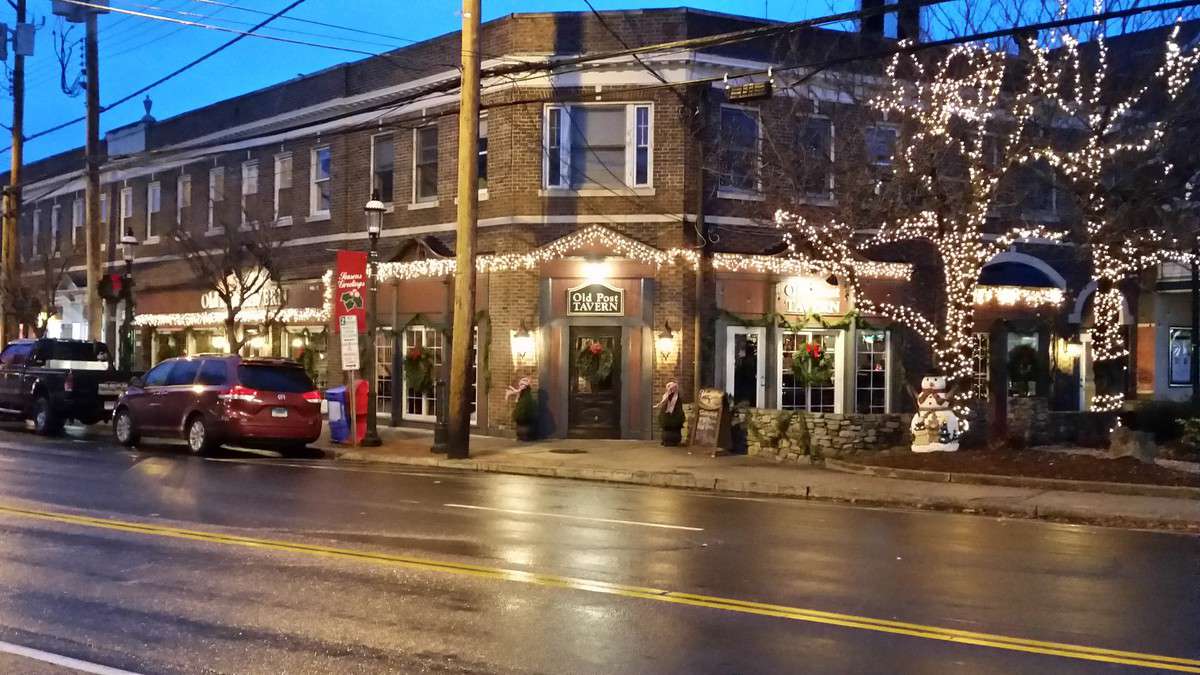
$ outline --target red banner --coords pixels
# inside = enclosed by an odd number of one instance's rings
[[[333,296],[334,316],[334,329],[338,330],[342,316],[356,316],[360,332],[365,332],[366,326],[365,304],[367,291],[367,266],[368,256],[367,252],[351,251],[337,251]]]

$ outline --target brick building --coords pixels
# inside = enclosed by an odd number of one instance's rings
[[[752,406],[841,414],[878,414],[910,408],[903,384],[924,360],[909,331],[854,312],[850,297],[825,274],[782,259],[770,214],[788,202],[763,189],[734,157],[715,172],[713,158],[733,147],[759,153],[764,131],[783,124],[768,100],[728,104],[723,84],[689,81],[874,46],[877,36],[814,29],[733,44],[609,59],[580,66],[485,79],[480,150],[479,266],[475,421],[481,430],[506,434],[511,427],[504,389],[526,375],[538,386],[544,434],[647,438],[654,432],[652,404],[671,380],[690,393],[698,377]],[[184,227],[220,243],[223,228],[256,227],[278,239],[279,283],[246,304],[243,324],[252,354],[309,355],[309,365],[323,384],[341,380],[326,307],[327,277],[336,249],[366,249],[364,205],[376,190],[387,204],[381,241],[379,404],[386,423],[432,424],[438,403],[432,393],[405,387],[402,359],[413,345],[431,349],[438,364],[447,353],[448,259],[452,259],[455,211],[456,95],[442,85],[456,76],[458,35],[450,34],[380,56],[335,67],[157,122],[151,116],[108,133],[102,201],[107,243],[128,229],[142,242],[136,254],[138,366],[181,353],[223,349],[217,304],[172,243],[171,228]],[[596,53],[763,26],[762,20],[684,9],[613,12],[510,15],[483,25],[484,65]],[[1008,252],[987,269],[982,283],[1056,288],[1070,307],[981,311],[980,336],[1004,318],[1010,344],[1030,343],[1049,358],[1067,359],[1061,406],[1086,404],[1086,360],[1064,356],[1070,308],[1076,324],[1086,323],[1086,272],[1062,247],[1034,247]],[[57,302],[63,336],[83,336],[82,153],[74,150],[28,166],[21,257],[34,275],[48,253],[68,269]],[[828,386],[800,386],[790,372],[791,357],[813,341],[835,354],[835,376]],[[876,266],[872,287],[883,295],[911,293],[928,269],[900,261]],[[828,102],[818,81],[812,93],[811,133],[832,140],[834,128],[822,115]],[[698,213],[710,229],[713,271],[698,283]],[[614,357],[595,377],[579,377],[592,343]],[[110,307],[104,338],[115,343],[120,306]],[[119,271],[120,253],[110,244],[104,247],[111,271]],[[282,299],[285,307],[274,325],[258,325]],[[988,350],[980,350],[979,379],[989,377]]]

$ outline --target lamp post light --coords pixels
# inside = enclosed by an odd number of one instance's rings
[[[382,218],[386,210],[385,204],[380,200],[378,191],[373,191],[371,199],[364,206],[370,243],[368,263],[368,291],[366,321],[367,349],[365,351],[365,370],[367,374],[368,391],[366,427],[362,445],[366,447],[376,447],[381,445],[377,427],[377,374],[378,366],[376,354],[378,279],[377,271],[378,259],[378,240],[381,232]]]
[[[122,328],[121,353],[121,367],[127,370],[132,370],[133,349],[133,323],[134,311],[133,304],[134,300],[133,291],[133,268],[135,248],[140,243],[133,233],[132,229],[127,228],[120,241],[125,265],[122,283],[122,293],[124,297],[124,316]]]

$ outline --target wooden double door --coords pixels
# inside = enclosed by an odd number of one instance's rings
[[[571,326],[569,332],[569,375],[568,436],[574,438],[621,438],[622,377],[621,326]],[[591,357],[579,358],[584,352],[594,353]]]

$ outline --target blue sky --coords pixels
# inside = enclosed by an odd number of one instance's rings
[[[250,38],[150,92],[155,117],[162,118],[358,57],[348,53]],[[389,37],[359,34],[281,19],[272,24],[268,34],[377,52],[458,29],[460,22],[457,0],[307,0],[288,16],[359,28]],[[101,101],[103,105],[137,89],[229,39],[231,34],[112,13],[100,19],[101,69]],[[27,0],[34,22],[45,23],[38,31],[35,57],[27,59],[26,135],[83,115],[83,95],[72,98],[62,93],[53,35],[61,23],[50,14],[50,0]],[[286,5],[288,0],[112,0],[112,6],[243,29],[266,17],[246,10],[273,12]],[[483,0],[485,20],[516,12],[588,10],[583,0]],[[771,18],[790,20],[827,14],[831,5],[843,10],[855,3],[844,0],[770,0],[766,7]],[[85,126],[81,123],[27,143],[27,162],[83,144]],[[703,9],[763,16],[763,0],[696,1],[685,4]],[[139,98],[103,114],[101,127],[105,130],[133,122],[144,114]],[[680,0],[661,2],[641,0],[592,0],[599,9],[680,6]],[[0,121],[11,122],[11,99],[5,91],[0,104]],[[15,15],[8,3],[0,3],[0,20],[12,25]],[[73,79],[82,62],[77,48],[68,71]],[[71,39],[82,37],[82,26],[75,27]],[[6,167],[9,158],[6,152],[0,160]]]

